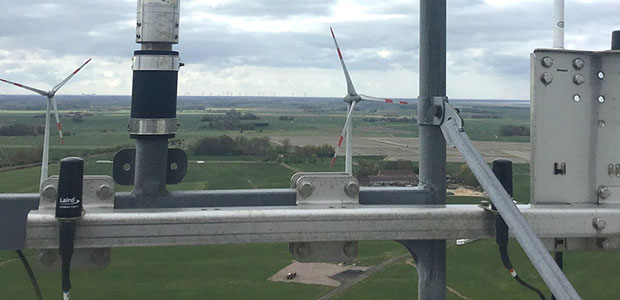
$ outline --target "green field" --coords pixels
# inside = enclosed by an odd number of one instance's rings
[[[322,286],[271,282],[266,279],[293,261],[286,243],[269,244],[216,245],[202,246],[133,248],[113,249],[111,265],[106,270],[96,272],[76,271],[72,273],[74,299],[315,299],[333,288]],[[329,171],[329,158],[315,164],[303,163],[280,164],[252,156],[190,156],[190,160],[206,160],[205,164],[190,164],[187,178],[179,185],[169,186],[170,190],[279,188],[287,186],[294,169],[305,171]],[[448,250],[448,287],[469,299],[535,299],[534,294],[518,285],[503,268],[493,240],[484,240],[456,247],[452,241]],[[183,148],[199,137],[224,134],[251,136],[296,136],[324,134],[339,135],[345,114],[335,111],[314,115],[290,108],[250,107],[270,127],[262,131],[221,131],[200,129],[205,111],[183,111],[178,114],[181,125],[177,137]],[[83,156],[95,152],[105,153],[86,157],[85,174],[111,174],[111,164],[96,164],[96,160],[113,158],[113,148],[123,146],[130,147],[134,143],[126,136],[128,111],[96,112],[82,123],[64,122],[64,130],[71,132],[62,147],[53,134],[51,157],[55,160],[71,155]],[[620,264],[620,256],[615,253],[567,253],[565,257],[566,274],[584,299],[620,299],[620,289],[616,287],[615,265]],[[402,260],[373,275],[339,295],[334,299],[414,299],[417,291],[417,276],[410,260]],[[529,123],[529,111],[521,109],[485,108],[485,112],[500,115],[503,119],[471,119],[464,109],[467,132],[474,140],[529,141],[527,137],[496,137],[498,128],[506,124],[525,125]],[[33,299],[32,291],[22,266],[12,251],[0,252],[0,299]],[[417,136],[417,127],[412,123],[405,124],[364,122],[363,118],[404,112],[415,116],[415,111],[402,110],[376,111],[375,105],[367,111],[361,111],[354,120],[357,134],[368,136],[390,134],[397,137]],[[0,171],[0,193],[24,193],[37,191],[40,167],[20,168]],[[360,254],[356,261],[358,265],[372,266],[406,252],[403,246],[391,241],[360,242]],[[521,277],[540,288],[545,286],[516,242],[512,240],[510,249],[513,262]],[[42,143],[42,136],[30,137],[0,137],[0,157],[9,155],[18,149],[30,149]],[[514,165],[514,179],[515,199],[520,203],[529,203],[529,165]],[[60,296],[60,274],[34,267],[46,300]],[[42,112],[0,111],[1,124],[16,123],[39,124],[41,119],[32,117]],[[465,197],[449,197],[448,203],[477,203],[481,198]],[[457,174],[461,164],[448,163],[448,173]],[[295,121],[279,121],[277,115],[294,115]],[[32,265],[36,265],[35,251],[27,250]],[[58,174],[58,163],[51,163],[50,174]],[[464,299],[449,291],[447,299]],[[336,170],[343,170],[343,160],[337,160]],[[117,187],[117,191],[130,191],[132,187]],[[382,160],[380,156],[366,159]],[[210,113],[223,113],[224,109]]]

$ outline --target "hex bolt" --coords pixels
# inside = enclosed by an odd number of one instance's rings
[[[607,250],[612,249],[614,245],[612,243],[608,238],[601,238],[597,240],[597,243],[599,247]]]
[[[296,250],[297,256],[299,256],[301,258],[307,257],[310,253],[310,250],[307,244],[303,243],[299,245]]]
[[[573,66],[575,69],[580,70],[584,67],[585,63],[583,59],[579,58],[577,58],[573,60]]]
[[[50,184],[44,187],[41,193],[43,200],[50,202],[55,202],[57,193],[56,186]]]
[[[347,195],[350,197],[354,197],[358,195],[359,193],[359,185],[357,182],[351,181],[347,183],[344,190],[346,195]]]
[[[541,77],[542,82],[547,85],[551,83],[553,81],[553,77],[551,73],[547,72],[546,72],[542,74]]]
[[[58,258],[58,255],[56,250],[44,250],[40,252],[38,256],[39,262],[43,265],[48,267],[54,264]]]
[[[93,249],[91,253],[91,259],[96,266],[100,267],[104,267],[108,264],[110,255],[110,249],[108,248],[99,248],[97,249]]]
[[[573,81],[576,85],[580,85],[584,83],[585,81],[585,79],[583,75],[579,74],[578,74],[574,76]]]
[[[543,58],[542,57],[541,63],[544,67],[549,68],[553,65],[553,58],[547,56]]]
[[[350,243],[346,243],[343,249],[345,255],[349,257],[354,256],[356,255],[357,251],[357,247],[354,243],[348,242]]]
[[[606,222],[604,219],[598,218],[594,218],[592,222],[593,226],[596,230],[601,230],[605,228],[606,226]]]
[[[300,195],[301,196],[305,198],[310,196],[313,192],[315,188],[312,183],[307,181],[303,181],[298,187],[298,192]]]
[[[606,199],[610,197],[611,195],[612,194],[610,189],[606,186],[600,186],[598,189],[598,195],[600,199]]]
[[[105,184],[102,184],[98,189],[96,193],[97,197],[101,200],[107,199],[108,198],[112,195],[112,191],[110,186]]]

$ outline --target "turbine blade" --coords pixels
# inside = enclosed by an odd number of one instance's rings
[[[330,27],[330,30],[337,50],[341,64],[346,80],[347,86],[347,90],[348,94],[353,96],[357,94],[354,87],[351,79],[347,69],[340,49],[338,44],[334,33],[332,27]]]
[[[32,87],[27,86],[22,84],[9,81],[4,79],[0,79],[0,81],[22,88],[32,91],[41,95],[46,96],[48,95],[48,92],[43,91]]]
[[[344,127],[342,131],[336,148],[335,149],[334,156],[331,162],[330,169],[334,164],[337,157],[338,151],[341,147],[345,134],[350,134],[345,131],[347,131],[347,127],[352,118],[353,110],[354,112],[355,104],[358,102],[353,101],[351,104],[350,110],[348,112]]]
[[[64,145],[64,141],[62,133],[61,125],[58,112],[57,105],[55,98],[56,97],[51,97],[51,102],[52,102],[55,115],[56,122],[58,130],[61,143],[62,144]]]
[[[360,100],[365,101],[369,101],[387,103],[395,103],[405,105],[410,103],[404,101],[396,100],[385,98],[380,98],[364,95],[360,94]]]
[[[85,62],[71,74],[66,78],[62,81],[52,88],[52,93],[54,93],[56,92],[65,84],[77,73],[87,64],[93,59],[91,58],[90,58]]]

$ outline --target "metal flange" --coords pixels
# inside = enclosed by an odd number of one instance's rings
[[[131,118],[129,121],[128,127],[130,135],[139,136],[171,135],[176,133],[176,129],[178,123],[176,118],[163,118],[157,119],[135,118]]]

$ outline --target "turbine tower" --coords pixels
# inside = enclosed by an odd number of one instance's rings
[[[47,92],[42,90],[17,83],[0,78],[0,81],[11,84],[18,87],[32,91],[47,98],[44,138],[41,170],[40,185],[48,176],[49,148],[50,122],[50,105],[54,108],[55,117],[61,144],[64,144],[64,140],[62,134],[61,125],[57,108],[55,97],[56,92],[63,86],[77,73],[88,63],[92,60],[89,59],[67,77],[53,87]]]
[[[352,175],[352,124],[351,120],[354,109],[357,103],[361,101],[367,101],[387,103],[409,104],[404,101],[397,101],[386,98],[378,98],[357,93],[354,87],[346,66],[332,27],[329,27],[336,47],[340,61],[345,77],[347,85],[347,94],[343,100],[347,105],[347,115],[343,129],[341,133],[339,141],[335,150],[334,156],[331,162],[330,168],[333,167],[344,138],[346,137],[345,172]]]

